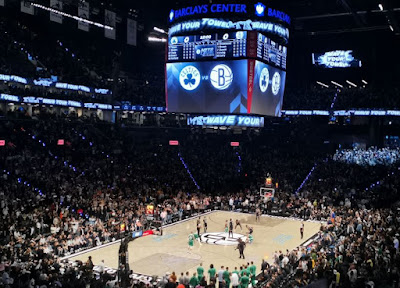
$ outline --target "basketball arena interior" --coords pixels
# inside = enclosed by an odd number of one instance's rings
[[[400,276],[400,2],[395,0],[157,0],[137,1],[115,0],[0,0],[0,288],[129,288],[133,287],[182,288],[280,288],[309,287],[320,288],[400,288]]]

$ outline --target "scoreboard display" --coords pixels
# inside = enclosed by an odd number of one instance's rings
[[[287,54],[287,47],[279,44],[275,42],[269,38],[258,32],[257,51],[257,58],[263,61],[274,65],[275,66],[284,70],[286,70]]]
[[[243,58],[247,56],[247,31],[236,31],[238,32],[222,33],[216,33],[205,35],[183,36],[178,36],[169,38],[168,53],[168,61],[171,62],[194,61],[201,60],[226,59]]]
[[[281,113],[286,79],[286,75],[290,17],[285,13],[260,2],[256,3],[226,3],[230,0],[213,0],[208,4],[180,7],[171,10],[168,15],[170,24],[166,46],[165,60],[166,96],[167,112],[202,114],[212,113],[216,115],[223,114],[252,114],[279,117]],[[215,117],[208,119],[208,123],[216,124],[222,122]]]
[[[249,38],[247,30],[227,33],[216,33],[204,35],[176,36],[169,38],[168,49],[168,62],[175,62],[219,60],[231,60],[249,58],[254,58],[272,65],[281,69],[286,70],[287,54],[287,47],[276,42],[260,33],[257,33],[257,43]],[[257,55],[250,55],[248,52],[248,46],[257,46]]]

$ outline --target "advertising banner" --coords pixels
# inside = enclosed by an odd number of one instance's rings
[[[137,21],[128,18],[127,21],[127,44],[129,45],[136,46],[137,44]]]
[[[89,3],[87,2],[80,2],[78,8],[78,17],[86,19],[89,19]],[[91,26],[87,23],[80,21],[78,21],[78,29],[88,32],[90,28],[88,27]]]
[[[114,28],[113,30],[107,29],[105,29],[105,37],[111,39],[115,40],[116,38],[116,28],[115,30],[116,24],[116,13],[112,11],[108,10],[105,10],[105,25],[110,26]]]
[[[59,0],[50,0],[50,8],[60,11],[64,10],[63,9],[63,3]],[[63,16],[57,13],[51,12],[50,13],[50,21],[56,22],[57,23],[62,24],[63,20]]]

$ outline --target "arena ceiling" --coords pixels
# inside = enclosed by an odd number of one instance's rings
[[[269,6],[274,7],[286,12],[292,17],[292,32],[301,35],[324,35],[328,34],[377,31],[382,31],[391,32],[396,35],[400,35],[400,0],[245,0],[241,2],[252,3],[262,2]],[[230,0],[152,0],[138,1],[116,0],[87,0],[90,4],[91,9],[95,7],[100,16],[102,9],[110,9],[115,11],[120,17],[124,17],[128,15],[137,17],[147,30],[155,26],[166,28],[168,24],[167,18],[171,8],[190,6],[200,4],[217,2],[222,3],[226,3]],[[63,0],[65,7],[74,7],[79,5],[80,0]],[[48,0],[35,0],[32,2],[43,3],[48,2]],[[379,9],[379,4],[382,4],[383,10]],[[240,0],[232,0],[232,2],[240,2]],[[6,0],[11,1],[19,2],[16,0]]]
[[[400,35],[400,1],[392,0],[279,0],[257,1],[259,0],[250,2],[262,2],[286,12],[292,17],[292,31],[309,35],[344,33],[371,31],[390,31],[390,26],[393,27],[393,33]],[[165,5],[174,6],[183,6],[188,4],[188,0],[179,0],[177,1],[164,1]],[[204,3],[204,0],[199,0],[195,1],[190,1],[191,5],[195,3]],[[382,3],[383,11],[378,7]],[[212,0],[206,2],[212,2]]]

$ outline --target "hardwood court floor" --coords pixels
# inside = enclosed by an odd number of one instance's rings
[[[165,228],[163,236],[149,236],[137,239],[129,244],[129,261],[130,267],[135,273],[162,276],[167,272],[175,272],[178,276],[182,272],[189,271],[191,276],[201,262],[206,272],[212,263],[219,270],[221,265],[228,267],[230,271],[237,267],[253,260],[259,271],[263,258],[271,262],[275,251],[281,251],[291,250],[303,243],[309,238],[319,231],[320,223],[312,222],[304,222],[305,226],[304,238],[300,239],[300,221],[288,219],[263,216],[260,222],[255,223],[255,215],[219,211],[207,215],[208,228],[207,232],[224,232],[225,221],[231,218],[235,224],[235,219],[240,219],[244,231],[241,231],[239,227],[233,232],[244,235],[248,235],[246,225],[251,225],[254,229],[254,242],[247,245],[244,252],[245,260],[239,259],[239,253],[235,246],[214,245],[205,243],[200,244],[196,240],[192,250],[188,251],[188,235],[192,232],[196,233],[196,219],[191,220]],[[203,226],[201,232],[203,233]]]
[[[247,245],[244,252],[245,260],[239,259],[239,250],[234,250],[236,246],[226,246],[195,242],[192,250],[188,251],[188,236],[191,232],[196,233],[196,222],[197,218],[164,228],[164,236],[157,236],[153,235],[139,238],[131,242],[128,249],[130,269],[139,274],[163,276],[167,272],[175,272],[178,276],[182,272],[189,271],[191,276],[201,262],[206,272],[212,262],[217,270],[223,265],[231,270],[253,260],[259,272],[263,258],[271,263],[275,251],[281,251],[291,250],[303,243],[309,238],[319,231],[320,223],[314,222],[304,222],[305,227],[304,238],[300,239],[300,220],[262,216],[260,222],[255,223],[255,215],[232,212],[218,211],[206,215],[208,224],[208,233],[218,232],[223,235],[225,222],[231,218],[234,222],[239,219],[243,228],[242,232],[239,227],[233,232],[247,236],[246,224],[254,227],[254,242]],[[71,260],[87,261],[88,256],[92,256],[93,263],[97,265],[104,259],[106,267],[118,268],[118,255],[119,243],[69,258]],[[203,233],[203,226],[201,232]]]

